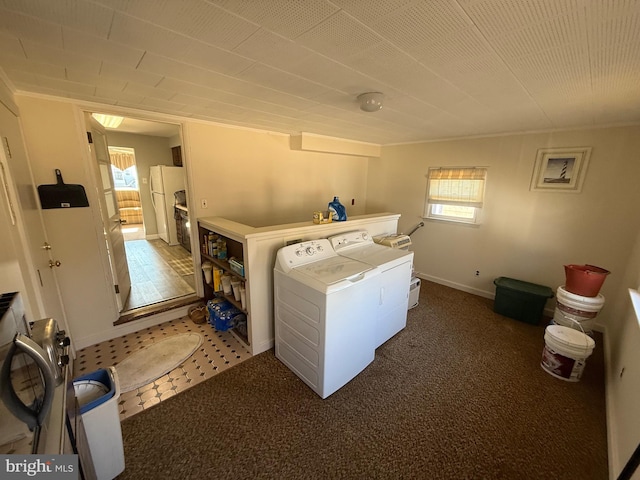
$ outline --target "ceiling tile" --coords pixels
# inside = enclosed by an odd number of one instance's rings
[[[101,87],[114,90],[123,90],[127,83],[126,80],[111,78],[96,74],[89,74],[81,70],[75,70],[71,68],[66,69],[66,76],[67,80],[97,87]]]
[[[132,105],[143,102],[142,101],[146,96],[130,92],[119,90],[115,90],[101,86],[97,86],[95,93],[96,97],[109,98],[113,102],[121,105],[125,104]]]
[[[374,45],[383,42],[381,37],[343,12],[339,12],[300,36],[298,42],[318,52],[338,60],[343,60],[361,52]]]
[[[224,49],[232,49],[261,27],[208,2],[200,0],[137,0],[128,2],[118,2],[113,6],[119,11],[160,27],[206,43],[212,44]]]
[[[36,18],[29,17],[25,15],[0,8],[0,30],[6,35],[8,34],[15,37],[20,40],[28,40],[53,47],[62,48],[62,30],[61,26]]]
[[[170,100],[175,94],[175,92],[162,89],[157,87],[153,87],[135,83],[131,82],[126,85],[123,91],[128,93],[137,95],[141,96],[145,98],[150,97],[160,99],[166,101]]]
[[[22,56],[16,56],[8,54],[2,50],[0,50],[0,63],[4,68],[27,73],[32,73],[39,76],[63,79],[65,78],[65,70],[64,66],[56,65],[48,63],[42,63],[28,60]]]
[[[80,31],[64,27],[62,34],[63,38],[64,50],[85,55],[93,56],[97,56],[99,60],[106,61],[114,64],[118,64],[134,68],[139,64],[145,50],[132,48],[127,45],[121,44]]]
[[[217,5],[244,18],[261,25],[265,28],[289,38],[296,38],[333,14],[338,10],[332,3],[324,0],[309,0],[301,1],[279,0],[260,1],[250,0],[207,0]]]
[[[213,88],[232,88],[235,82],[233,77],[201,68],[196,66],[186,64],[179,61],[147,52],[136,69],[162,76],[182,80],[186,82],[209,86]]]
[[[470,27],[471,23],[464,12],[453,2],[449,0],[431,0],[429,1],[417,1],[378,19],[373,25],[378,33],[397,47],[413,55],[418,55],[426,46],[439,41],[445,37],[451,36]]]
[[[30,17],[29,24],[38,19],[37,23],[47,22],[51,25],[57,24],[88,32],[106,38],[112,19],[113,13],[111,9],[93,3],[80,0],[0,0],[0,6],[20,13]]]
[[[414,4],[417,0],[371,0],[367,1],[357,0],[332,0],[333,3],[339,6],[346,12],[363,23],[371,26],[377,22],[382,18],[386,17],[398,10]]]
[[[1,53],[26,58],[21,44],[18,38],[12,35],[5,33],[0,32],[0,43],[2,46]]]
[[[234,52],[245,57],[280,69],[289,70],[310,55],[315,54],[307,48],[291,40],[261,28],[239,45],[233,49]]]
[[[523,57],[545,51],[564,47],[568,45],[587,45],[586,20],[583,13],[574,11],[562,16],[553,18],[521,29],[508,32],[493,39],[493,45],[497,53],[503,58],[507,60],[511,58]]]
[[[224,73],[234,73],[248,67],[253,62],[238,55],[201,42],[192,40],[185,36],[117,12],[114,21],[109,39],[115,42],[128,45],[133,48],[143,50],[167,57],[180,59],[183,63],[188,63]]]
[[[157,86],[163,78],[162,76],[156,74],[145,72],[139,69],[131,68],[118,64],[110,63],[103,60],[100,71],[100,76],[120,80],[127,82],[132,82],[150,86]]]
[[[29,41],[22,41],[27,59],[34,62],[56,64],[66,68],[71,68],[85,71],[90,74],[99,74],[101,61],[94,56],[84,55],[72,52],[66,51],[60,48],[51,47]]]
[[[458,0],[473,23],[486,38],[500,37],[507,33],[547,20],[565,15],[570,12],[578,10],[584,6],[583,0],[529,0],[525,1],[509,0]]]
[[[238,78],[277,90],[285,92],[288,94],[305,98],[314,97],[327,91],[327,88],[319,84],[262,64],[256,63],[237,75]]]
[[[57,89],[70,95],[77,94],[93,96],[95,92],[95,86],[67,80],[54,78],[50,77],[46,77],[38,80],[40,84],[45,85],[49,88]]]

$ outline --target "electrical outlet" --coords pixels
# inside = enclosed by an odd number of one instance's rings
[[[475,276],[479,276],[480,274],[479,270],[476,270],[475,272]]]
[[[202,198],[201,201],[201,208],[203,209],[207,209],[208,207],[208,200],[204,198]]]

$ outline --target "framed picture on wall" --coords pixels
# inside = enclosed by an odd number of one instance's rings
[[[536,191],[575,193],[580,193],[585,176],[592,147],[578,147],[576,148],[547,148],[538,150],[531,182],[530,190]]]

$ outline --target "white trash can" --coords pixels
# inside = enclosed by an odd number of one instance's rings
[[[74,389],[93,465],[98,480],[111,480],[124,471],[124,452],[118,406],[120,394],[120,387],[116,370],[113,366],[106,369],[101,369],[73,380]]]

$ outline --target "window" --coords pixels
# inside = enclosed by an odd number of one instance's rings
[[[138,190],[138,180],[137,171],[135,163],[135,153],[133,149],[124,147],[109,147],[109,151],[113,176],[115,188],[117,190]]]
[[[487,172],[487,168],[473,167],[443,167],[439,168],[430,168],[427,177],[427,191],[423,218],[434,219],[473,224],[478,224],[483,201]]]

